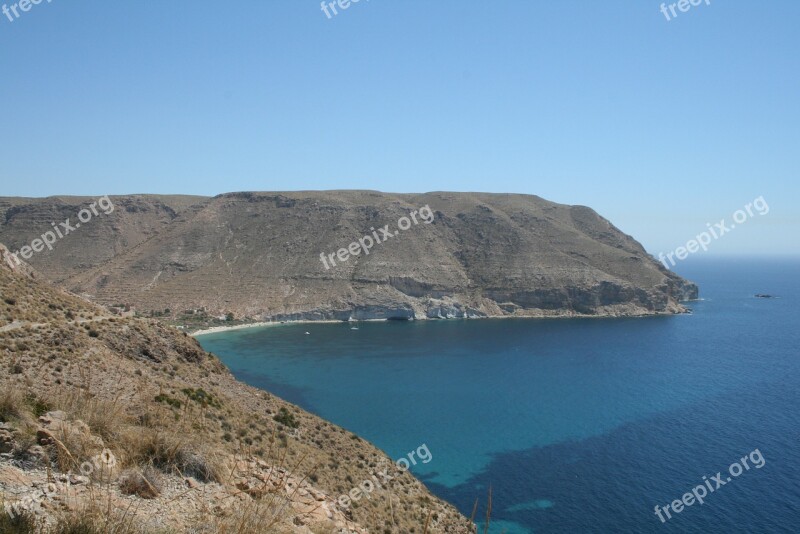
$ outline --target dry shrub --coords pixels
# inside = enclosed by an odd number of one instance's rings
[[[153,468],[148,466],[141,470],[137,469],[131,469],[123,473],[120,479],[119,486],[123,494],[130,495],[135,495],[145,499],[153,499],[159,496],[161,492],[161,483],[159,473]]]
[[[59,470],[63,472],[79,470],[84,462],[92,463],[97,460],[104,449],[104,442],[92,433],[90,428],[83,421],[72,421],[55,417],[57,413],[52,413],[53,419],[47,428],[42,428],[37,431],[37,437],[39,444],[46,446],[52,458],[56,460]],[[112,473],[104,469],[101,471],[92,471],[92,475],[99,476]]]
[[[222,462],[212,454],[206,453],[187,444],[183,436],[167,431],[143,427],[130,427],[121,442],[126,452],[125,458],[133,465],[151,465],[165,473],[191,477],[201,482],[220,482],[222,478]]]

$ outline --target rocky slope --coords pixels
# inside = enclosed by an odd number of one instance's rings
[[[105,304],[131,304],[141,311],[169,309],[173,313],[204,308],[211,315],[228,314],[253,320],[417,318],[504,316],[640,315],[683,312],[680,301],[697,297],[697,287],[663,268],[638,243],[588,207],[555,204],[535,196],[459,193],[395,194],[364,191],[233,193],[212,198],[144,196],[110,197],[116,209],[108,215],[102,214],[56,243],[53,250],[34,253],[29,262],[49,278]],[[0,199],[0,238],[16,250],[50,228],[51,222],[75,215],[93,199],[63,197],[43,199]],[[367,255],[356,243],[367,235],[375,242]]]
[[[0,532],[164,533],[169,532],[258,533],[263,532],[316,534],[341,533],[474,532],[474,527],[451,506],[433,497],[421,483],[400,469],[379,450],[355,436],[269,394],[237,382],[220,362],[185,334],[148,319],[115,316],[100,307],[41,281],[35,272],[23,264],[15,266],[6,249],[0,245]],[[359,500],[343,501],[339,496],[355,491]],[[382,485],[364,486],[366,480],[382,480]]]

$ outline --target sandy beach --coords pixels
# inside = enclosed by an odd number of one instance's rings
[[[230,326],[217,326],[207,328],[188,334],[193,337],[222,332],[238,330],[250,328],[273,326],[284,324],[279,322],[257,322],[255,323],[249,323]]]
[[[333,320],[320,320],[316,321],[307,320],[303,321],[287,321],[279,322],[275,321],[267,322],[258,322],[242,324],[230,326],[218,326],[200,330],[199,330],[188,335],[195,337],[202,335],[259,327],[276,326],[295,324],[314,324],[337,323],[343,323],[343,321]]]

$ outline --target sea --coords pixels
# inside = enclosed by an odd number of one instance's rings
[[[687,259],[674,270],[699,285],[701,300],[688,303],[691,314],[664,317],[564,319],[482,319],[326,324],[290,324],[210,334],[197,337],[205,349],[217,354],[239,379],[286,399],[369,440],[397,460],[424,446],[431,454],[410,469],[434,493],[470,517],[477,501],[476,521],[483,533],[490,493],[489,533],[674,532],[800,533],[800,258],[714,258]]]

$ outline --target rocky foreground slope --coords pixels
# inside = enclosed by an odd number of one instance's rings
[[[146,195],[111,197],[114,208],[110,214],[101,213],[47,249],[31,255],[29,262],[49,278],[102,303],[134,305],[138,311],[169,310],[171,314],[202,308],[211,315],[233,314],[237,319],[390,319],[504,316],[640,315],[683,312],[680,301],[697,297],[697,287],[663,268],[638,243],[588,207],[555,204],[535,196],[459,193],[395,194],[364,191],[233,193],[212,198]],[[96,198],[55,197],[43,199],[0,198],[0,239],[16,251],[65,218],[75,222],[80,211]]]
[[[98,306],[44,283],[24,264],[11,268],[7,250],[0,245],[0,532],[163,533],[392,533],[472,533],[475,528],[451,506],[431,495],[424,486],[373,446],[339,428],[269,394],[237,382],[217,358],[203,350],[191,337],[151,320],[114,316]],[[365,485],[367,480],[378,480],[383,484]],[[347,494],[354,497],[350,503],[340,497]]]

